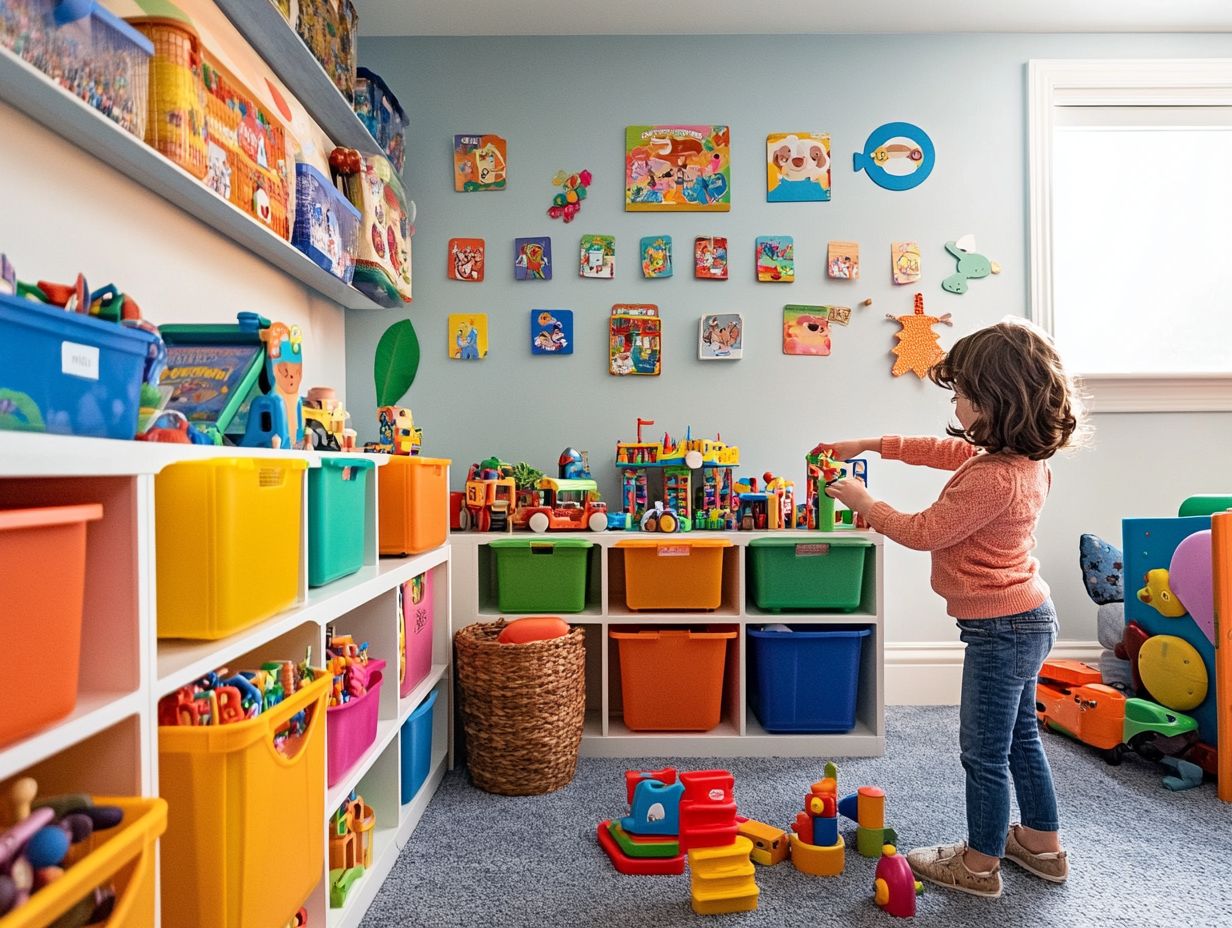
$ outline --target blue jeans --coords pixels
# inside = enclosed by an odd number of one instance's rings
[[[991,856],[1002,857],[1010,820],[1009,780],[1011,773],[1024,826],[1041,831],[1059,831],[1058,811],[1050,768],[1040,738],[1035,708],[1038,671],[1051,649],[1059,630],[1054,606],[1050,599],[1034,610],[1004,617],[956,622],[966,645],[960,712],[960,758],[966,773],[966,800],[969,848]]]

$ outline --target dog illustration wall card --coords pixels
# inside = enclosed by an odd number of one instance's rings
[[[580,244],[580,277],[612,279],[614,275],[614,237],[607,235],[583,235]]]
[[[767,202],[798,202],[827,201],[831,200],[830,137],[825,133],[777,133],[767,136]]]
[[[741,314],[730,313],[726,314],[707,314],[700,319],[698,354],[700,360],[737,360],[743,357],[743,320]]]
[[[756,239],[756,255],[757,277],[759,282],[794,282],[794,242],[792,236],[761,236]]]
[[[625,152],[626,160],[625,195],[625,211],[729,211],[731,201],[730,178],[730,132],[727,126],[704,126],[631,126],[626,128]]]
[[[665,278],[673,276],[672,254],[672,241],[670,236],[643,237],[640,241],[641,261],[643,277],[648,279],[659,278]]]
[[[832,279],[859,279],[859,245],[855,242],[831,241],[828,245],[827,276]]]
[[[457,192],[468,192],[505,189],[507,176],[507,144],[504,138],[494,135],[455,135],[454,140],[454,187]]]
[[[919,282],[921,272],[920,250],[918,242],[893,242],[892,247],[892,275],[894,284],[907,284]]]
[[[484,280],[485,246],[485,239],[455,238],[449,240],[448,266],[447,271],[449,279],[470,282],[480,282]]]
[[[488,314],[478,313],[450,314],[447,321],[449,358],[459,360],[481,360],[488,354]]]
[[[552,276],[551,253],[551,237],[516,238],[514,249],[514,275],[516,280],[550,280]]]
[[[722,280],[728,279],[728,250],[726,237],[698,237],[695,242],[695,279]]]
[[[609,371],[614,376],[628,376],[633,375],[656,376],[661,373],[661,320],[658,314],[658,307],[652,304],[617,304],[612,307],[610,320]]]
[[[569,310],[550,309],[535,309],[530,311],[530,327],[531,351],[533,355],[569,355],[573,353],[573,312]]]
[[[828,306],[788,305],[784,307],[783,324],[783,353],[790,355],[829,356],[831,347]]]

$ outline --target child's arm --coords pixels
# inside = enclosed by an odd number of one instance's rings
[[[885,460],[899,460],[909,464],[953,471],[977,453],[976,446],[957,438],[911,437],[888,435],[880,439],[880,453]]]

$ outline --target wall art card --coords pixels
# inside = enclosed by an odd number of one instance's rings
[[[918,242],[893,242],[892,247],[892,277],[895,284],[909,284],[919,282],[921,274],[921,267],[920,248]]]
[[[625,146],[626,167],[625,194],[626,211],[729,211],[731,202],[730,179],[730,132],[727,126],[643,126],[627,126]]]
[[[767,136],[767,203],[829,201],[831,197],[830,164],[830,136],[825,133],[775,133]]]
[[[463,238],[454,238],[449,240],[448,253],[448,279],[469,282],[481,282],[484,278],[485,252],[485,239]]]
[[[552,276],[551,253],[551,237],[543,236],[541,237],[515,238],[514,249],[514,275],[516,280],[550,280]]]
[[[531,350],[533,355],[569,355],[573,353],[573,314],[572,310],[548,309],[535,309],[530,311],[530,326]]]
[[[761,236],[756,239],[756,256],[757,278],[759,282],[780,282],[789,283],[794,282],[794,244],[792,236]]]
[[[615,256],[614,237],[609,235],[585,235],[581,237],[580,250],[580,277],[612,279],[614,276],[614,264]]]
[[[828,306],[788,305],[784,307],[783,322],[783,353],[788,355],[829,356],[831,346],[828,312]]]
[[[657,306],[650,304],[617,304],[612,307],[610,320],[609,371],[614,376],[658,376],[661,372],[661,348],[662,328]]]
[[[653,236],[640,238],[641,263],[643,276],[648,279],[661,278],[667,278],[673,276],[672,254],[672,240],[670,236]]]
[[[454,135],[454,186],[456,191],[467,192],[504,189],[506,185],[507,167],[507,144],[505,139],[498,135]]]
[[[830,241],[828,245],[827,276],[832,279],[854,280],[859,278],[860,274],[859,265],[859,246],[857,242]]]
[[[695,279],[724,280],[728,279],[728,246],[726,237],[698,237],[695,242]]]
[[[481,360],[488,354],[488,316],[483,313],[469,313],[467,314],[449,314],[447,324],[447,332],[449,340],[449,358],[459,360]]]
[[[841,325],[845,326],[849,324],[852,311],[850,307],[834,305],[824,307],[828,312],[828,320],[831,325]]]
[[[740,314],[729,313],[725,314],[709,314],[700,318],[698,356],[702,360],[737,360],[743,357],[743,319]]]

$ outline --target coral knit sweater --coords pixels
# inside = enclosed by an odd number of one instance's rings
[[[956,619],[980,619],[1010,615],[1035,609],[1049,597],[1049,587],[1038,574],[1038,561],[1030,555],[1036,543],[1033,533],[1050,487],[1051,475],[1047,463],[1008,453],[988,454],[957,438],[884,436],[881,441],[881,457],[954,472],[937,501],[920,513],[902,513],[879,500],[865,516],[870,525],[888,538],[912,549],[932,551],[932,588],[947,601],[948,613]]]

